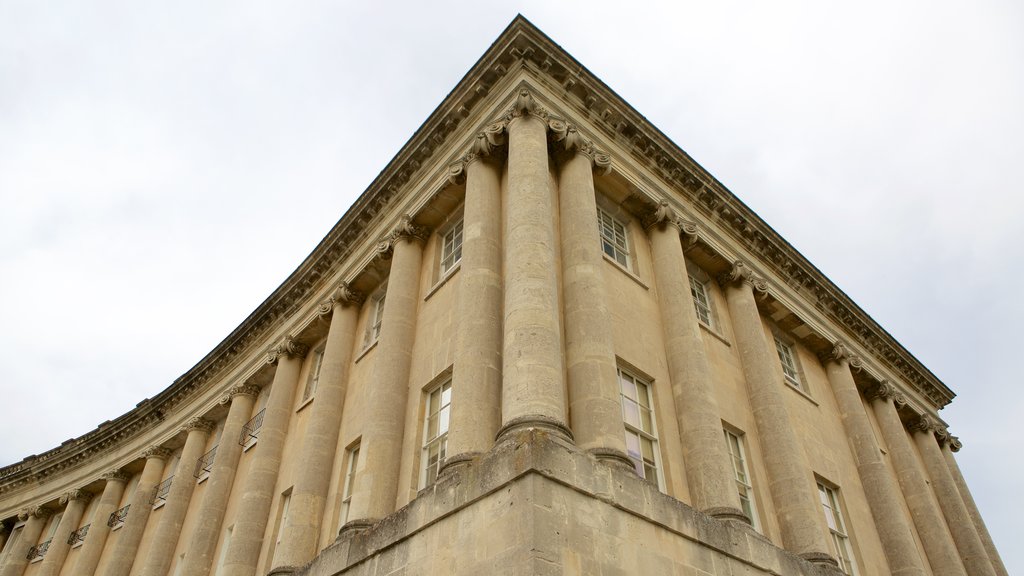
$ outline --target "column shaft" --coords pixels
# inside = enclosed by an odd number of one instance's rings
[[[103,491],[93,513],[91,523],[87,536],[79,552],[72,572],[73,576],[93,576],[95,572],[111,529],[107,524],[110,515],[117,510],[121,501],[128,476],[121,471],[114,471],[103,475],[106,482]]]
[[[228,401],[230,405],[218,446],[216,456],[207,483],[195,528],[186,551],[181,576],[206,576],[210,572],[214,553],[220,534],[228,502],[235,479],[238,464],[242,450],[239,440],[243,427],[250,418],[259,388],[250,384],[231,388],[222,402]]]
[[[593,160],[581,151],[574,151],[562,166],[559,181],[559,209],[560,213],[565,329],[565,359],[567,368],[570,422],[577,445],[600,458],[632,469],[633,465],[626,454],[625,436],[610,313],[607,307],[607,297],[603,272],[604,265],[597,225],[598,219],[593,174]]]
[[[65,510],[61,518],[39,570],[37,574],[41,576],[55,576],[59,575],[70,548],[68,540],[72,533],[79,528],[86,505],[93,494],[80,490],[74,490],[61,497],[61,501],[66,504]]]
[[[141,576],[165,576],[171,565],[180,535],[181,530],[196,483],[193,473],[195,464],[205,451],[209,432],[214,428],[214,422],[201,418],[193,418],[186,426],[187,436],[166,501],[161,511],[158,525],[153,538],[153,545],[149,546],[141,572]]]
[[[570,439],[571,433],[566,426],[566,399],[562,337],[559,318],[556,266],[556,241],[553,218],[555,210],[551,189],[545,121],[525,111],[508,123],[508,195],[505,219],[505,266],[502,386],[502,427],[500,435],[517,428],[542,426]]]
[[[32,547],[36,545],[51,513],[40,507],[36,507],[21,513],[22,519],[27,515],[27,520],[18,539],[13,545],[0,572],[0,576],[22,576],[28,563],[27,555]]]
[[[913,436],[921,454],[940,508],[945,518],[965,568],[970,576],[995,576],[995,571],[948,469],[933,432],[934,428],[917,422]]]
[[[894,405],[895,391],[887,384],[870,392],[872,408],[890,453],[890,460],[896,472],[898,480],[933,573],[937,576],[966,576],[966,572],[944,520],[931,495],[923,473],[917,462],[917,457]]]
[[[152,507],[151,499],[154,491],[162,476],[165,461],[171,451],[161,447],[153,447],[145,452],[146,462],[132,497],[129,510],[113,552],[104,572],[105,576],[128,576],[131,571]]]
[[[834,394],[862,484],[892,575],[923,576],[926,572],[911,534],[909,523],[901,512],[898,489],[884,462],[850,369],[847,353],[842,345],[836,345],[833,351],[833,358],[826,362],[826,372]]]
[[[339,297],[332,305],[333,312],[323,357],[319,381],[309,421],[302,442],[297,475],[291,497],[288,516],[279,550],[275,553],[274,566],[301,566],[313,558],[317,552],[320,530],[340,432],[350,362],[359,310],[358,305],[350,305]],[[358,304],[358,299],[346,288],[351,304]]]
[[[827,532],[815,489],[815,482],[805,454],[794,431],[783,394],[788,393],[783,387],[777,355],[768,344],[752,288],[748,281],[726,281],[726,295],[751,406],[764,454],[771,495],[776,509],[785,548],[815,562],[830,563],[831,556],[826,538]]]
[[[231,539],[225,554],[224,565],[218,574],[225,576],[251,576],[255,574],[276,488],[286,434],[293,409],[296,386],[306,348],[289,338],[271,353],[271,358],[277,365],[265,411],[257,445],[243,487]]]
[[[712,372],[696,315],[679,234],[678,222],[674,220],[650,227],[654,271],[661,314],[671,386],[683,453],[683,459],[693,505],[700,510],[725,517],[744,518],[727,447],[723,439],[723,429],[716,400],[712,388]]]
[[[501,183],[498,168],[489,158],[469,159],[466,168],[466,190],[463,220],[463,238],[459,293],[456,314],[458,325],[455,344],[451,410],[452,424],[449,429],[446,465],[469,458],[490,448],[501,423],[502,315]]]
[[[989,558],[998,576],[1008,576],[1008,573],[995,546],[990,534],[957,463],[950,446],[950,442],[956,442],[959,447],[959,441],[954,438],[944,444],[942,448],[945,460],[974,525],[981,538]]]
[[[393,254],[380,335],[366,407],[367,411],[360,450],[363,467],[359,472],[349,514],[354,521],[363,523],[380,518],[394,511],[399,487],[399,471],[409,385],[409,377],[419,298],[419,281],[422,258],[422,238],[424,231],[414,228],[408,218],[392,238]]]

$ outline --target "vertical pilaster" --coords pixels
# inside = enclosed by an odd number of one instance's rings
[[[491,142],[485,134],[479,134],[469,154],[451,169],[453,179],[465,174],[466,191],[463,218],[463,239],[459,294],[456,306],[458,327],[454,351],[453,394],[451,406],[452,422],[448,434],[447,456],[442,469],[468,461],[491,447],[501,422],[502,316],[501,178],[497,160],[493,157]]]
[[[722,279],[728,305],[734,326],[734,332],[756,427],[763,448],[771,495],[776,509],[785,548],[815,563],[837,565],[828,552],[827,531],[816,492],[816,484],[805,454],[794,431],[783,394],[787,393],[782,382],[777,355],[767,342],[753,291],[754,286],[763,291],[767,289],[765,281],[755,277],[750,269],[738,261]]]
[[[256,448],[245,480],[231,539],[225,554],[224,565],[220,571],[222,576],[251,576],[255,574],[272,504],[282,458],[285,436],[293,410],[294,396],[303,359],[308,347],[287,336],[282,343],[268,353],[268,362],[277,366],[264,414],[263,422],[259,435],[259,443]]]
[[[102,475],[105,484],[103,491],[93,513],[88,535],[77,555],[77,559],[72,572],[72,576],[94,576],[110,531],[108,524],[108,517],[118,509],[129,475],[119,470],[115,470]]]
[[[603,270],[604,265],[597,225],[598,220],[593,172],[595,165],[605,169],[609,167],[609,158],[583,138],[574,127],[568,126],[563,142],[569,156],[562,164],[558,179],[565,331],[565,360],[567,367],[570,421],[576,443],[600,459],[633,470],[633,465],[626,453],[625,436],[610,313],[608,309]]]
[[[316,555],[324,508],[339,437],[349,370],[359,309],[363,296],[349,289],[348,284],[342,283],[335,291],[331,298],[321,306],[320,314],[331,317],[316,395],[309,421],[301,445],[298,470],[289,505],[290,510],[279,549],[275,552],[274,565],[279,566],[302,566]]]
[[[517,429],[542,427],[568,440],[573,437],[566,423],[566,398],[563,347],[558,304],[556,241],[553,216],[555,208],[550,182],[546,113],[536,103],[528,90],[522,89],[519,94],[507,125],[508,141],[508,198],[506,203],[504,249],[504,307],[502,385],[502,425],[499,438]]]
[[[426,230],[413,224],[410,216],[406,216],[381,247],[383,254],[392,253],[386,300],[372,378],[366,405],[367,413],[359,452],[364,467],[359,472],[349,514],[354,519],[346,524],[347,529],[365,528],[369,523],[394,511],[398,492],[402,442],[409,386],[409,377],[419,298],[419,282],[422,259],[422,244],[427,234]]]
[[[906,401],[891,384],[884,382],[869,390],[867,394],[880,429],[890,452],[890,460],[896,472],[899,483],[933,573],[937,576],[966,576],[966,572],[945,522],[932,497],[923,472],[917,462],[917,458],[897,411],[896,404],[904,405]]]
[[[188,421],[183,428],[187,436],[175,473],[175,479],[172,483],[157,526],[153,541],[154,545],[150,546],[140,573],[143,576],[165,576],[169,569],[176,549],[182,526],[196,482],[192,472],[197,461],[204,453],[210,431],[214,428],[215,422],[199,417],[195,417]]]
[[[935,437],[936,425],[929,417],[923,415],[914,422],[911,422],[909,427],[920,452],[932,484],[935,495],[967,572],[971,576],[995,576],[995,571],[950,473]]]
[[[198,511],[199,515],[185,557],[181,576],[206,576],[210,572],[215,548],[219,538],[228,502],[234,482],[242,449],[240,438],[245,423],[249,420],[260,388],[253,385],[241,385],[229,389],[222,400],[222,404],[230,404],[214,462],[204,492],[202,504]]]
[[[926,573],[910,531],[910,526],[901,511],[898,489],[884,462],[850,369],[850,362],[858,363],[859,359],[852,357],[844,345],[838,342],[825,360],[826,372],[833,391],[848,440],[852,449],[858,472],[892,575],[922,576]]]
[[[942,445],[943,454],[948,467],[973,523],[982,541],[994,569],[999,576],[1008,576],[1008,573],[995,546],[990,534],[963,476],[953,454],[961,449],[962,444],[957,437],[947,435],[946,441]]]
[[[82,490],[72,490],[62,495],[60,501],[65,508],[38,573],[39,576],[57,576],[61,571],[70,548],[68,541],[71,534],[79,528],[86,505],[92,497],[92,493]]]
[[[144,451],[145,465],[132,497],[128,515],[122,527],[113,552],[104,572],[105,576],[128,576],[134,563],[143,534],[152,509],[151,499],[163,472],[165,460],[170,456],[171,450],[158,446],[154,446]]]
[[[22,576],[28,563],[27,555],[32,547],[36,545],[49,517],[52,512],[39,506],[23,510],[19,515],[19,520],[26,522],[18,539],[13,545],[0,572],[0,576]]]
[[[719,410],[712,389],[712,373],[697,318],[680,238],[683,222],[663,200],[656,211],[646,221],[651,241],[654,271],[661,314],[670,379],[688,483],[694,507],[714,516],[750,522],[741,509],[735,480],[723,434]]]

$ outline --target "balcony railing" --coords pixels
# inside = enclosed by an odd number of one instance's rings
[[[125,521],[129,512],[130,504],[121,508],[110,514],[107,523],[110,528],[115,528],[123,524]]]
[[[151,504],[155,505],[162,501],[166,501],[174,476],[172,475],[163,481],[154,489],[154,493],[151,499]]]
[[[197,460],[193,476],[198,479],[210,473],[214,462],[218,447],[214,446],[213,448]]]
[[[239,438],[239,444],[243,446],[247,446],[257,439],[260,430],[262,426],[265,408],[257,413],[253,418],[244,425]]]
[[[27,557],[28,561],[32,561],[36,559],[40,559],[44,557],[50,545],[52,538],[48,540],[30,548]]]
[[[72,546],[80,542],[84,542],[88,532],[91,525],[92,524],[88,524],[83,526],[77,530],[71,533],[67,541],[68,544]]]

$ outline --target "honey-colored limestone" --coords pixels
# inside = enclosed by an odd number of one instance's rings
[[[0,576],[21,576],[28,562],[27,558],[29,550],[39,538],[46,523],[50,516],[50,512],[40,507],[36,507],[22,511],[18,517],[26,522],[18,540],[11,546],[11,550],[7,551],[4,564],[0,571]]]
[[[153,446],[144,452],[145,464],[138,483],[131,499],[129,510],[112,555],[103,572],[105,576],[128,576],[136,560],[136,555],[151,512],[151,498],[161,478],[165,461],[171,454],[167,448]]]
[[[104,546],[107,541],[110,530],[108,523],[108,517],[116,511],[123,495],[128,475],[116,469],[103,475],[104,488],[93,514],[88,536],[81,549],[74,565],[73,576],[92,576],[96,571]]]
[[[64,512],[50,542],[46,555],[38,572],[39,576],[55,576],[59,574],[69,551],[70,547],[68,540],[72,533],[77,530],[82,519],[87,504],[93,494],[80,490],[73,490],[61,496],[60,503],[66,505]]]
[[[950,471],[974,525],[981,538],[989,559],[996,573],[1002,576],[1008,576],[1008,573],[996,548],[990,534],[978,509],[970,490],[952,452],[960,450],[961,444],[957,438],[949,436],[941,447]]]

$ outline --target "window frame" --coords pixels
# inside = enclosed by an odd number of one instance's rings
[[[348,516],[352,497],[355,485],[361,441],[358,441],[346,449],[345,458],[345,464],[344,473],[342,477],[342,493],[341,493],[338,528],[340,529],[348,520]]]
[[[464,234],[464,219],[460,216],[447,230],[439,234],[439,278],[443,279],[450,274],[460,265],[463,254]]]
[[[617,378],[619,386],[620,403],[625,434],[627,456],[634,462],[638,476],[654,485],[660,491],[664,491],[664,483],[663,462],[661,456],[654,402],[653,381],[640,375],[635,371],[619,366],[617,370]],[[634,403],[637,407],[637,415],[639,426],[631,424],[627,416],[627,402]],[[628,377],[633,383],[637,390],[637,399],[630,398],[624,391],[624,377]],[[629,442],[631,434],[635,436],[640,447],[639,459],[630,453]],[[648,463],[643,454],[643,443],[645,439],[650,442],[653,462]],[[650,430],[643,430],[643,409],[649,411]],[[645,387],[647,406],[642,406],[640,402],[639,385]],[[655,479],[648,478],[647,466],[654,469]]]
[[[600,246],[602,254],[627,271],[633,272],[632,255],[628,221],[624,221],[614,215],[609,211],[598,205],[597,210],[597,223]],[[617,237],[616,225],[621,229],[621,243]],[[610,236],[605,233],[610,232]]]
[[[322,342],[310,355],[310,365],[300,404],[301,406],[314,397],[317,391],[325,354],[326,342]]]
[[[710,329],[714,330],[714,315],[711,300],[711,296],[706,284],[693,276],[688,274],[691,296],[694,302],[695,312],[699,323]],[[706,319],[702,315],[702,310]],[[700,294],[698,297],[698,290]]]
[[[723,431],[734,473],[734,478],[737,484],[737,490],[740,496],[741,508],[745,497],[748,504],[749,510],[742,510],[750,516],[752,526],[756,531],[761,532],[761,525],[757,505],[756,493],[753,486],[753,480],[750,471],[745,443],[746,434],[724,426]],[[739,467],[742,467],[742,473],[745,480],[741,477]],[[734,453],[734,444],[736,449]]]
[[[784,382],[789,386],[805,394],[809,393],[803,376],[795,346],[791,343],[786,341],[777,334],[773,334],[774,341],[778,359],[782,370]]]
[[[857,576],[857,565],[854,554],[851,535],[839,492],[839,488],[818,478],[817,480],[819,497],[833,549],[841,571],[849,576]]]
[[[384,307],[386,305],[387,287],[386,282],[372,295],[370,299],[372,303],[367,321],[365,333],[364,337],[363,350],[367,350],[377,343],[379,339],[382,327]]]
[[[435,482],[438,472],[446,456],[447,446],[447,438],[450,425],[452,390],[452,379],[450,375],[426,391],[424,397],[422,444],[420,458],[419,489],[423,489]],[[435,445],[440,445],[437,461],[432,464],[430,460],[430,452]],[[439,394],[438,407],[436,412],[431,412],[431,400],[435,394]],[[437,419],[437,433],[431,436],[431,418],[436,415]],[[445,391],[449,392],[445,403]]]

